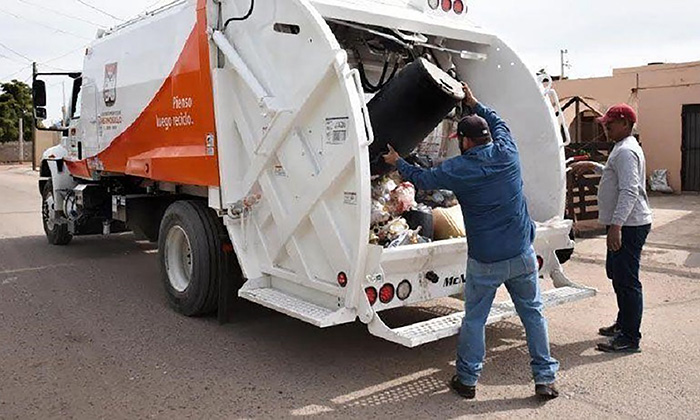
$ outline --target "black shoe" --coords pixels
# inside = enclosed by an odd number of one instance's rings
[[[467,399],[471,399],[475,398],[476,390],[476,386],[472,386],[463,384],[459,379],[457,375],[454,375],[451,380],[449,384],[452,389],[458,394],[463,397]]]
[[[623,337],[619,336],[606,343],[598,343],[596,349],[603,352],[614,353],[636,353],[641,352],[641,350],[638,343],[634,343]]]
[[[621,331],[620,328],[617,323],[614,324],[608,327],[600,327],[598,331],[599,335],[609,337],[614,337],[618,335]]]
[[[548,384],[536,384],[535,389],[535,393],[539,398],[548,400],[556,398],[560,395],[554,383]]]

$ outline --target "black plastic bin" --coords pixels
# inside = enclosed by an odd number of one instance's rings
[[[411,153],[418,144],[424,140],[464,97],[461,84],[439,68],[425,59],[419,58],[405,67],[369,101],[368,110],[374,134],[374,141],[370,146],[371,175],[381,175],[391,170],[391,167],[384,162],[382,155],[388,152],[387,143],[391,144],[401,156],[405,157]]]

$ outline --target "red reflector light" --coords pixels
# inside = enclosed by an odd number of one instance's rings
[[[377,292],[375,288],[370,286],[370,287],[365,288],[365,292],[367,297],[370,304],[370,305],[374,305],[377,299]]]
[[[452,0],[442,0],[442,7],[443,11],[448,12],[451,10],[452,10]]]
[[[464,12],[465,8],[464,4],[462,0],[455,0],[454,2],[453,9],[456,14],[461,14]]]
[[[379,298],[381,302],[385,304],[388,303],[394,298],[395,290],[393,285],[389,283],[383,285],[380,289],[379,294]]]
[[[541,270],[543,266],[544,262],[544,261],[542,257],[538,255],[537,258],[538,266],[538,270]]]
[[[341,287],[345,287],[347,284],[347,276],[345,272],[339,272],[337,276],[337,279],[338,283]]]

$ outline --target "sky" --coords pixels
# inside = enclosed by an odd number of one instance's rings
[[[647,0],[529,0],[466,0],[470,20],[498,35],[515,50],[533,71],[543,68],[553,75],[560,74],[560,49],[568,50],[567,59],[570,65],[564,72],[569,78],[599,77],[611,75],[613,68],[638,66],[653,62],[680,62],[700,60],[700,26],[697,22],[698,0],[666,0],[662,2]],[[32,60],[39,62],[41,71],[80,70],[85,45],[95,38],[98,28],[107,28],[160,5],[168,4],[172,0],[0,0],[0,82],[14,79],[30,81]],[[225,0],[246,3],[250,0]],[[55,84],[52,91],[57,92]]]

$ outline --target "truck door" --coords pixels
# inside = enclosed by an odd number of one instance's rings
[[[80,93],[79,107],[75,109],[77,113],[73,117],[78,119],[78,126],[76,130],[71,130],[70,145],[70,152],[75,155],[78,159],[84,159],[87,157],[92,156],[98,152],[98,134],[99,124],[96,106],[96,89],[94,80],[88,78],[84,78]]]

